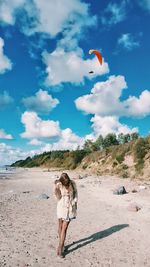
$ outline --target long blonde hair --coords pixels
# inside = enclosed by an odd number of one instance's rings
[[[75,190],[73,182],[70,178],[67,173],[62,173],[59,180],[62,184],[64,187],[69,187],[71,184],[71,189],[73,193],[73,199],[75,196]]]

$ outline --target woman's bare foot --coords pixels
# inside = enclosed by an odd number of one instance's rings
[[[57,256],[59,256],[59,253],[60,249],[58,245],[57,252]]]
[[[62,251],[61,247],[58,247],[57,250],[57,256],[62,257],[60,258],[64,258],[64,248]]]

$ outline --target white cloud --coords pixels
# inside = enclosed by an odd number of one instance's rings
[[[43,144],[42,148],[39,153],[43,151],[51,150],[64,149],[74,149],[78,147],[76,146],[83,144],[84,139],[78,136],[74,133],[72,131],[69,127],[63,130],[59,128],[59,122],[51,121],[49,120],[45,121],[39,118],[35,112],[24,112],[22,116],[21,120],[25,127],[25,132],[21,134],[22,139],[23,138],[30,139],[32,140],[28,143],[31,145],[39,145]],[[51,143],[49,143],[44,146],[44,143],[40,142],[46,140],[47,142],[47,138],[51,140]],[[57,141],[53,142],[53,137],[57,137]]]
[[[75,100],[76,107],[86,113],[95,115],[91,118],[92,126],[94,132],[90,135],[96,138],[99,134],[105,135],[111,132],[118,134],[122,132],[123,134],[134,132],[139,130],[137,128],[133,128],[133,129],[126,125],[120,123],[119,120],[120,117],[142,117],[150,115],[150,91],[146,90],[142,91],[139,97],[135,96],[130,96],[125,100],[120,100],[122,92],[127,86],[126,82],[123,76],[110,76],[108,80],[104,82],[100,82],[96,83],[92,89],[90,94],[86,95],[80,97]]]
[[[84,138],[82,138],[73,133],[71,129],[67,128],[67,129],[61,131],[61,133],[60,138],[58,142],[55,142],[51,144],[46,144],[42,149],[42,151],[60,150],[65,150],[70,149],[68,150],[73,150],[77,149],[78,146],[82,146],[84,142]]]
[[[60,131],[59,122],[57,121],[47,120],[45,121],[39,118],[35,112],[27,112],[27,111],[22,114],[21,122],[24,124],[25,128],[25,132],[20,135],[22,136],[20,137],[29,139],[40,138],[51,138],[56,137],[60,135]]]
[[[115,115],[119,115],[122,111],[123,113],[123,108],[122,104],[119,99],[122,93],[122,89],[127,88],[127,85],[123,76],[110,76],[108,80],[104,82],[99,82],[95,84],[91,91],[91,94],[85,95],[80,97],[75,100],[76,107],[81,110],[87,113],[94,114],[98,114],[102,116]]]
[[[8,134],[4,131],[6,130],[0,129],[0,139],[13,139],[13,138],[11,134]]]
[[[52,96],[48,94],[48,92],[40,89],[35,95],[36,96],[26,97],[28,98],[23,98],[22,101],[24,105],[27,109],[28,110],[34,111],[38,113],[48,113],[59,104],[59,100],[55,98],[52,98]]]
[[[42,145],[43,143],[43,142],[37,139],[32,139],[28,144],[36,146]]]
[[[40,149],[32,150],[25,151],[18,148],[14,148],[11,146],[9,146],[4,143],[0,143],[0,165],[10,164],[18,160],[24,159],[29,156],[32,157],[37,154],[40,154],[46,151],[59,150],[65,150],[69,149],[72,150],[76,149],[79,145],[83,146],[84,139],[80,137],[73,133],[71,129],[67,128],[67,129],[61,131],[60,133],[58,142],[50,143],[45,144],[41,142],[42,146]],[[30,142],[31,145],[41,145],[37,143],[40,140],[32,139]]]
[[[10,97],[8,93],[5,91],[4,90],[3,94],[0,94],[0,108],[2,108],[12,103],[13,101],[12,97]]]
[[[64,32],[64,39],[68,38],[67,34],[71,40],[74,36],[78,34],[79,35],[84,27],[94,25],[96,22],[96,17],[89,14],[89,4],[84,3],[79,0],[54,0],[56,1],[51,0],[47,1],[48,0],[35,0],[31,1],[21,0],[3,0],[0,6],[0,21],[8,24],[15,25],[16,18],[20,17],[19,18],[22,23],[21,27],[25,34],[30,35],[39,32],[47,34],[51,36],[51,37],[55,37],[59,32]]]
[[[78,40],[85,36],[85,28],[89,27],[93,27],[97,21],[96,16],[91,15],[89,9],[90,5],[79,0],[48,0],[35,0],[31,1],[19,0],[13,0],[11,1],[5,0],[1,6],[1,10],[3,10],[7,18],[1,17],[1,20],[6,23],[13,24],[15,23],[16,18],[19,18],[19,25],[22,30],[26,35],[30,35],[36,33],[40,33],[40,39],[47,35],[54,39],[61,32],[61,37],[57,42],[57,49],[51,55],[45,52],[44,61],[46,65],[47,69],[48,78],[47,79],[47,84],[57,85],[62,82],[70,81],[70,80],[76,83],[83,81],[86,76],[91,80],[91,76],[88,77],[88,69],[86,70],[87,66],[91,70],[89,65],[94,68],[95,73],[92,77],[108,72],[108,67],[106,63],[98,71],[98,67],[96,67],[96,60],[88,61],[90,62],[82,60],[76,52],[80,50],[78,46]],[[72,56],[74,61],[70,71],[69,72],[68,60],[72,60]],[[80,68],[80,72],[75,69],[81,64],[84,70]],[[71,55],[68,51],[76,51]],[[58,58],[61,53],[60,60],[60,67]],[[60,50],[65,51],[63,56]],[[34,50],[30,53],[34,56]],[[71,79],[67,78],[71,73]],[[59,70],[57,72],[56,66]]]
[[[102,23],[104,24],[111,25],[116,24],[122,21],[126,18],[126,14],[127,10],[126,12],[128,1],[129,0],[124,0],[119,3],[109,3],[105,10],[104,11],[104,15],[102,17]]]
[[[72,130],[68,128],[60,131],[57,142],[43,144],[41,148],[36,150],[32,150],[24,151],[18,148],[14,148],[3,143],[0,143],[0,159],[1,165],[8,164],[10,164],[18,160],[23,159],[24,159],[29,156],[34,156],[35,154],[39,154],[45,152],[43,151],[62,150],[75,150],[78,146],[82,147],[86,139],[90,139],[94,140],[101,134],[104,136],[109,133],[115,132],[116,134],[121,133],[127,133],[136,132],[138,131],[137,127],[132,129],[125,125],[122,125],[119,121],[117,117],[103,117],[96,115],[91,119],[93,131],[94,132],[82,138],[72,132]],[[41,142],[37,139],[32,139],[29,143],[32,145],[39,145],[43,142]],[[40,136],[41,139],[41,134],[39,135],[38,133],[38,137]],[[29,138],[31,137],[27,136],[25,137],[31,139]],[[36,127],[39,128],[39,125]],[[33,121],[32,119],[30,122]],[[37,133],[34,134],[37,135]],[[33,136],[33,131],[32,134]]]
[[[19,148],[15,148],[11,146],[7,145],[4,143],[0,143],[0,163],[1,167],[3,165],[11,164],[15,162],[16,161],[27,158],[29,156],[31,157],[35,155],[35,154],[39,154],[40,152],[40,150],[31,150],[25,151]]]
[[[0,36],[0,74],[2,74],[6,72],[7,70],[11,70],[12,68],[12,64],[10,60],[9,60],[7,56],[4,55],[3,46],[4,48],[4,41]]]
[[[14,25],[16,17],[17,9],[21,7],[22,7],[26,0],[2,0],[0,3],[0,21],[5,22],[3,23]]]
[[[84,111],[85,113],[94,114],[102,116],[115,116],[119,117],[123,116],[130,117],[142,117],[146,116],[150,114],[150,91],[146,90],[143,91],[139,97],[134,96],[130,96],[125,100],[120,101],[120,98],[122,94],[122,92],[127,86],[126,82],[123,76],[110,76],[108,80],[104,82],[99,82],[95,84],[90,94],[82,96],[76,99],[75,102],[77,109]]]
[[[96,115],[91,119],[92,125],[92,127],[94,131],[95,136],[98,137],[100,135],[105,136],[110,133],[116,133],[118,135],[120,133],[126,134],[129,133],[138,132],[138,128],[131,128],[124,124],[122,124],[120,123],[118,118],[114,116],[106,116],[104,117]]]
[[[146,90],[144,90],[139,97],[131,96],[124,102],[125,106],[127,110],[127,115],[135,117],[144,117],[150,114],[150,91]]]
[[[93,59],[89,59],[84,60],[81,51],[75,51],[65,52],[64,50],[57,48],[54,52],[50,53],[44,52],[43,55],[43,60],[47,67],[46,69],[47,75],[46,83],[49,85],[58,85],[65,82],[76,83],[80,83],[84,82],[84,78],[92,79],[94,77],[105,74],[109,72],[109,68],[107,63],[103,62],[101,66],[95,56]],[[94,74],[90,76],[89,71],[93,70]],[[87,55],[87,59],[90,56],[88,55]]]
[[[139,45],[140,45],[138,41],[135,41],[135,38],[129,33],[125,33],[127,34],[122,34],[120,38],[118,40],[118,45],[119,45],[126,49],[127,50],[131,50],[137,47],[139,47]]]
[[[81,28],[88,25],[92,25],[96,22],[96,18],[89,15],[89,5],[78,0],[54,0],[56,1],[51,0],[47,1],[48,0],[33,0],[33,3],[26,5],[26,9],[29,17],[33,18],[32,20],[32,25],[24,25],[24,31],[28,34],[32,34],[36,32],[48,33],[51,37],[55,37],[59,33],[64,31],[64,35],[66,36],[66,28],[70,29],[68,33],[72,36],[78,32],[79,32]],[[34,18],[34,24],[33,22]]]

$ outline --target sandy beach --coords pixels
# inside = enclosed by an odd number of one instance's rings
[[[115,177],[86,176],[81,179],[75,179],[79,193],[78,210],[78,214],[77,219],[71,222],[68,231],[66,243],[67,249],[65,258],[61,259],[55,255],[58,242],[57,232],[56,201],[53,192],[53,188],[54,180],[62,173],[59,171],[50,171],[39,169],[18,169],[7,177],[10,179],[0,179],[0,267],[23,267],[27,266],[38,267],[55,267],[59,266],[68,267],[84,266],[103,267],[130,267],[135,266],[137,267],[150,266],[150,252],[149,254],[150,242],[149,234],[150,228],[150,182],[138,181],[132,181]],[[112,191],[120,186],[125,186],[128,193],[123,195],[115,195]],[[77,178],[78,174],[83,175],[81,172],[67,171],[71,178]],[[41,194],[49,195],[49,199],[42,199]],[[132,210],[135,204],[139,207],[139,211]]]

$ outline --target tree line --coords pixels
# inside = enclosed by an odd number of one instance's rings
[[[128,143],[139,138],[139,134],[136,132],[130,134],[125,134],[121,133],[117,135],[115,133],[111,133],[107,134],[104,138],[101,134],[96,140],[97,141],[87,140],[86,140],[83,146],[83,150],[88,151],[86,152],[100,151],[108,147],[115,145],[123,144]]]

